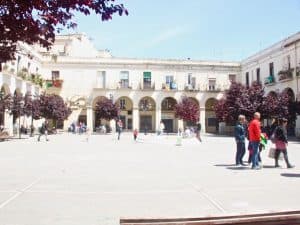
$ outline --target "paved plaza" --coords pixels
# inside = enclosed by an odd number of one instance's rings
[[[131,134],[124,134],[118,142],[115,135],[92,135],[87,143],[84,136],[69,134],[60,134],[55,136],[50,136],[50,142],[36,142],[36,138],[17,140],[0,143],[0,225],[118,225],[120,217],[138,218],[143,217],[192,217],[292,210],[300,210],[300,152],[299,143],[293,142],[289,143],[289,151],[290,161],[297,166],[293,169],[286,169],[283,161],[281,161],[282,168],[278,169],[273,168],[274,162],[267,157],[267,151],[263,152],[264,169],[260,170],[252,170],[247,167],[234,167],[235,144],[233,138],[208,135],[203,135],[203,142],[199,143],[196,139],[183,139],[183,146],[176,146],[176,136],[170,136],[140,135],[138,143],[134,142]]]

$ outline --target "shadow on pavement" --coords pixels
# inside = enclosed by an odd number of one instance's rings
[[[281,176],[288,177],[300,178],[300,174],[292,173],[282,173]]]
[[[220,167],[229,167],[237,165],[235,164],[217,164],[213,166]]]
[[[237,166],[235,167],[226,167],[226,169],[233,170],[248,170],[252,168],[245,166]]]
[[[266,169],[275,169],[275,166],[273,165],[263,165],[263,168]]]

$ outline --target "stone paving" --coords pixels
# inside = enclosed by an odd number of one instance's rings
[[[192,217],[292,210],[300,210],[300,152],[299,143],[293,141],[289,145],[289,156],[292,163],[297,167],[293,169],[287,169],[282,161],[282,168],[278,169],[273,168],[274,160],[267,158],[267,150],[262,153],[264,169],[260,170],[252,170],[247,167],[234,167],[235,144],[233,138],[204,135],[202,144],[194,138],[183,140],[182,146],[176,146],[176,136],[139,135],[139,141],[135,144],[131,134],[124,134],[118,142],[115,135],[92,135],[87,143],[85,135],[61,134],[54,136],[50,136],[50,142],[37,142],[35,138],[30,138],[5,142],[0,142],[0,225],[118,225],[120,217],[138,218],[143,217]]]

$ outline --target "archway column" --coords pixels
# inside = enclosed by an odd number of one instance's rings
[[[178,119],[178,131],[180,127],[181,131],[184,131],[184,121],[182,119]]]
[[[87,124],[88,130],[89,128],[92,132],[93,130],[93,111],[92,106],[87,106],[87,110],[86,108],[87,114]]]
[[[155,114],[156,112],[155,119],[155,125],[156,123],[155,127],[155,131],[158,131],[160,128],[161,114],[161,107],[157,106],[156,109]]]
[[[4,124],[4,128],[8,131],[10,136],[14,135],[13,134],[13,115],[11,115],[8,111],[7,109],[5,112]]]
[[[139,111],[138,107],[134,107],[133,110],[133,115],[132,113],[133,117],[133,129],[138,129],[139,131]]]
[[[205,111],[205,107],[200,107],[200,118],[201,128],[201,132],[205,132],[206,130],[206,120],[205,116],[206,112]]]

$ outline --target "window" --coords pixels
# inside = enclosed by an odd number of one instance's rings
[[[190,90],[194,90],[196,87],[196,78],[192,76],[192,73],[189,73],[188,76],[187,89]]]
[[[52,71],[52,80],[58,80],[60,77],[60,72],[58,71]]]
[[[189,73],[188,76],[188,85],[190,85],[192,81],[192,73]]]
[[[232,82],[236,82],[236,75],[234,74],[229,74],[229,81]]]
[[[170,75],[167,75],[166,78],[166,85],[168,89],[175,89],[174,77]]]
[[[105,88],[106,82],[106,71],[98,71],[97,74],[97,82],[96,80],[97,84],[97,87],[100,88]]]
[[[120,87],[123,88],[129,88],[129,71],[121,71],[120,74]]]
[[[274,65],[272,61],[270,64],[269,62],[269,75],[272,77],[274,77]]]
[[[289,54],[287,57],[287,62],[288,70],[292,69],[291,68],[291,59]]]
[[[246,86],[249,87],[249,72],[246,72]]]
[[[215,89],[216,84],[216,80],[214,79],[210,79],[209,82],[209,90],[215,90],[216,88]]]
[[[120,99],[120,100],[119,104],[120,102],[120,108],[121,110],[125,110],[126,108],[126,99]]]
[[[143,75],[143,88],[151,88],[151,72],[144,72]]]
[[[257,83],[260,83],[260,68],[257,68],[256,71],[256,77]]]

